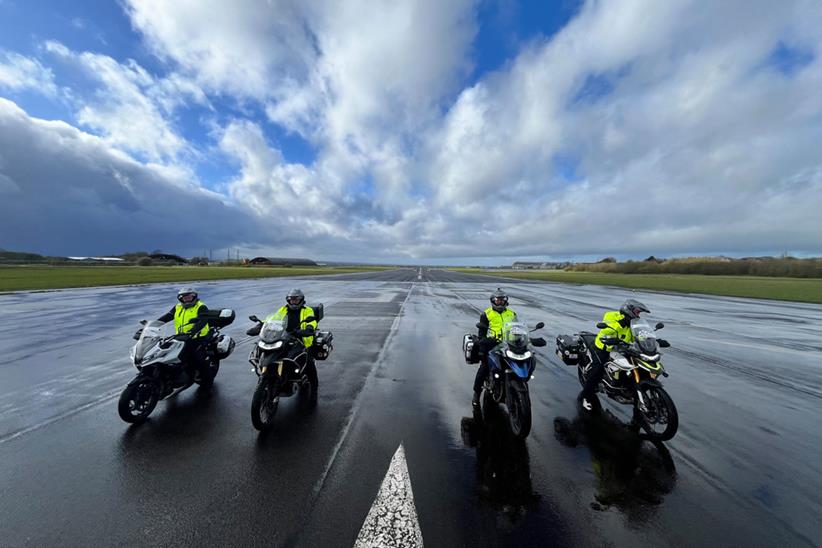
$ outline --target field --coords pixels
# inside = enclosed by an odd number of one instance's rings
[[[80,287],[139,284],[163,282],[188,282],[227,279],[239,279],[352,273],[388,269],[384,267],[361,266],[353,267],[225,267],[219,266],[197,267],[186,266],[172,267],[105,266],[0,266],[0,292],[27,290],[39,290]]]
[[[467,269],[454,269],[459,271],[520,279],[582,284],[607,285],[629,288],[756,298],[815,303],[822,303],[822,279],[764,277],[758,276],[732,276],[657,274],[623,274],[553,270],[529,271]]]

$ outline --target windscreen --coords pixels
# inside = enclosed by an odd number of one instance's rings
[[[503,336],[504,340],[512,350],[523,351],[526,349],[529,342],[529,332],[527,327],[524,323],[518,322],[508,322],[503,327]]]
[[[164,324],[161,321],[153,320],[144,325],[141,335],[135,346],[134,354],[135,358],[138,362],[143,359],[147,352],[153,348],[162,337],[162,329]]]
[[[260,334],[260,341],[267,343],[272,343],[279,339],[283,339],[286,323],[283,319],[272,319],[267,319],[262,328]]]
[[[658,343],[654,331],[645,319],[635,319],[631,321],[631,329],[635,340],[641,351],[646,354],[655,354],[658,350]]]

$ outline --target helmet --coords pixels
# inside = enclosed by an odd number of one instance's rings
[[[198,299],[198,294],[194,288],[190,287],[183,287],[178,291],[177,298],[184,308],[189,308],[195,305]]]
[[[491,294],[490,300],[493,309],[497,312],[501,312],[505,310],[508,304],[508,297],[506,293],[499,288]]]
[[[619,312],[629,319],[634,319],[639,318],[641,312],[650,313],[649,309],[644,305],[638,301],[633,299],[627,299],[620,308]]]
[[[300,289],[295,288],[288,293],[286,297],[286,303],[289,309],[293,310],[302,307],[305,302],[305,297],[303,293]]]

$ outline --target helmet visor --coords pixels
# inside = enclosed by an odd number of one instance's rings
[[[294,305],[298,305],[302,303],[303,298],[298,296],[291,296],[286,299],[288,304]]]
[[[500,306],[506,306],[508,303],[508,298],[506,297],[493,297],[491,301],[493,305]]]
[[[178,295],[178,300],[183,303],[187,304],[191,303],[195,301],[197,297],[195,293],[183,293],[185,294]]]

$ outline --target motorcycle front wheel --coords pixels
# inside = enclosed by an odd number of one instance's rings
[[[159,387],[157,382],[152,379],[146,378],[129,384],[121,394],[118,404],[118,413],[122,420],[129,423],[139,423],[144,421],[151,413],[154,409],[159,399]]]
[[[515,381],[511,383],[507,392],[507,398],[506,405],[508,409],[509,420],[512,434],[519,439],[524,439],[529,435],[531,427],[531,411],[530,398],[527,386],[524,382]]]
[[[253,427],[259,431],[264,431],[271,427],[279,405],[279,398],[271,382],[267,379],[261,377],[253,395],[251,407],[251,416]]]
[[[674,437],[678,428],[678,414],[675,404],[666,391],[658,386],[642,386],[637,390],[641,391],[645,403],[646,411],[641,410],[637,401],[635,405],[635,415],[639,420],[639,425],[646,433],[647,438],[654,441],[667,441]]]

